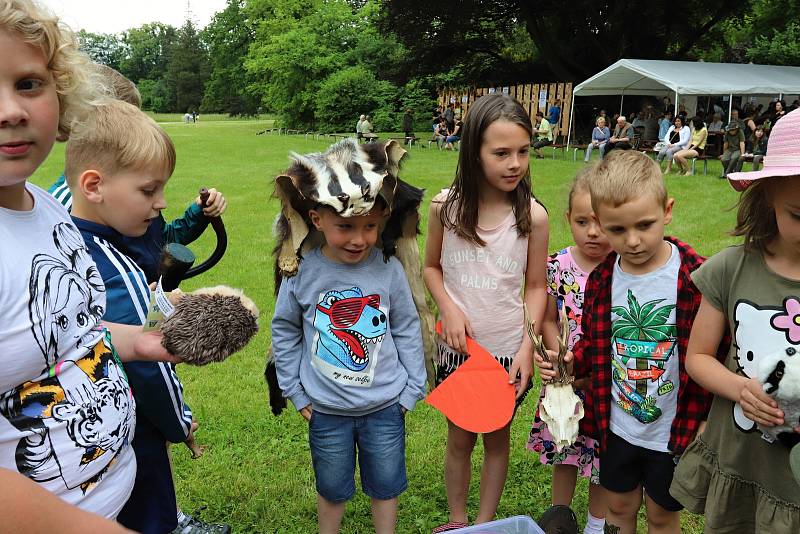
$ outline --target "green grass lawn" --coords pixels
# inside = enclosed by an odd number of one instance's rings
[[[196,124],[164,124],[177,146],[178,165],[167,189],[167,220],[180,215],[201,186],[218,187],[230,202],[224,220],[230,238],[227,254],[215,269],[184,284],[185,290],[222,283],[241,288],[261,307],[261,332],[244,351],[221,364],[201,368],[179,367],[187,398],[201,426],[196,438],[210,449],[200,460],[191,460],[188,449],[179,444],[173,447],[179,504],[187,512],[206,504],[205,519],[230,523],[236,533],[267,532],[312,532],[316,530],[315,493],[305,422],[292,408],[275,418],[269,410],[263,374],[271,317],[274,306],[271,253],[273,242],[271,229],[279,204],[272,196],[273,178],[288,165],[290,152],[323,151],[329,141],[306,140],[304,136],[254,135],[271,124],[264,121],[210,121],[203,118]],[[430,532],[431,528],[447,520],[447,504],[442,479],[446,429],[444,417],[422,402],[407,418],[408,491],[401,497],[397,532]],[[720,163],[712,162],[707,176],[667,177],[669,192],[676,200],[671,233],[694,245],[700,253],[710,255],[735,241],[727,235],[736,217],[730,209],[737,197],[725,181],[717,179]],[[551,470],[524,448],[537,396],[533,392],[514,420],[509,475],[497,517],[525,514],[537,518],[549,506]],[[532,161],[533,189],[550,213],[550,250],[556,250],[570,243],[569,231],[563,216],[570,180],[583,163],[549,159]],[[427,190],[423,214],[431,197],[452,181],[458,154],[413,146],[400,177]],[[368,498],[360,493],[348,506],[342,532],[372,532]],[[31,181],[46,188],[63,170],[64,145],[58,146]],[[479,445],[474,456],[474,474],[469,503],[471,516],[475,517],[482,451]],[[573,504],[581,524],[586,520],[586,481],[582,481]],[[210,231],[191,247],[202,259],[214,248]],[[684,532],[702,532],[702,518],[684,513]],[[429,133],[418,134],[426,141]]]

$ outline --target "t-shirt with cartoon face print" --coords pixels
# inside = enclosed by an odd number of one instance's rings
[[[0,467],[21,473],[71,504],[107,517],[115,517],[128,498],[134,482],[136,467],[131,442],[135,425],[135,404],[123,369],[99,323],[106,306],[105,287],[80,235],[62,206],[43,190],[28,184],[28,190],[34,199],[34,210],[21,212],[0,208]]]
[[[760,378],[774,394],[800,380],[800,281],[786,279],[770,270],[760,253],[746,252],[742,246],[728,248],[711,258],[691,276],[705,300],[726,316],[732,337],[731,347],[725,362],[728,369],[743,376]],[[756,424],[745,416],[737,403],[715,395],[703,439],[718,454],[719,464],[739,478],[753,482],[781,500],[800,508],[800,492],[788,466],[788,448],[764,436]],[[786,421],[796,426],[800,421]]]

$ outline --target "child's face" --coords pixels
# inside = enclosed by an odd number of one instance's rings
[[[378,209],[374,208],[364,216],[342,217],[326,207],[308,212],[313,224],[325,237],[326,244],[323,248],[323,253],[330,259],[338,263],[351,264],[359,263],[368,257],[372,248],[377,241],[380,222],[383,213]]]
[[[0,49],[4,58],[0,63],[0,188],[23,184],[44,160],[49,153],[57,135],[59,119],[59,105],[55,84],[41,49],[25,42],[15,33],[0,29]]]
[[[634,199],[617,206],[601,202],[596,214],[612,249],[620,255],[620,264],[624,271],[633,274],[645,274],[663,265],[669,257],[670,248],[664,246],[664,228],[671,221],[673,200],[669,199],[664,207],[653,194],[643,194]]]
[[[485,179],[483,185],[505,192],[510,192],[514,190],[525,175],[529,168],[529,160],[530,138],[527,131],[520,125],[504,120],[496,120],[485,129],[480,149],[480,158],[483,174]]]
[[[160,166],[154,166],[140,170],[121,170],[114,174],[103,177],[98,189],[103,198],[97,205],[97,214],[100,222],[113,228],[126,237],[138,237],[144,234],[152,221],[166,206],[164,189],[169,177]]]
[[[774,208],[778,230],[779,239],[792,250],[800,252],[800,176],[781,180],[773,187],[771,192],[772,204]]]
[[[602,260],[611,251],[611,247],[596,218],[592,209],[590,192],[578,190],[573,195],[571,209],[567,214],[568,219],[575,244],[586,257],[593,260]]]

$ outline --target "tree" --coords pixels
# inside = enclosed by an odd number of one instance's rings
[[[201,110],[205,112],[226,112],[232,115],[252,115],[257,113],[259,105],[258,98],[247,89],[250,81],[244,66],[244,61],[255,34],[243,8],[245,0],[229,0],[226,8],[215,15],[210,24],[203,30],[201,37],[208,47],[211,69],[210,77],[206,83]]]
[[[365,67],[360,65],[333,72],[321,85],[316,96],[316,117],[332,131],[354,131],[355,122],[359,115],[363,113],[374,115],[373,126],[379,130],[393,129],[391,122],[391,105],[397,90],[390,82],[377,79],[373,73]]]
[[[685,59],[694,45],[723,20],[741,13],[747,6],[746,0],[686,0],[677,13],[674,2],[666,0],[575,0],[566,6],[563,1],[489,0],[444,4],[427,0],[386,0],[386,16],[382,26],[394,29],[415,59],[410,65],[418,75],[446,71],[449,65],[461,65],[482,74],[480,78],[472,76],[471,82],[491,80],[493,75],[474,64],[489,59],[504,69],[518,62],[513,51],[504,46],[510,38],[520,40],[519,27],[526,30],[535,51],[533,55],[523,58],[525,68],[519,70],[515,79],[583,80],[621,58]]]
[[[191,20],[187,20],[178,32],[177,37],[171,48],[168,67],[164,80],[173,100],[170,105],[172,111],[185,112],[199,109],[203,96],[205,83],[209,75],[209,63],[206,49],[200,38],[198,33]]]
[[[790,22],[783,31],[777,30],[773,30],[772,35],[768,36],[759,36],[755,38],[755,43],[747,52],[747,57],[755,63],[800,66],[800,23],[794,22]]]
[[[80,30],[77,35],[80,47],[94,62],[119,70],[121,62],[125,55],[125,50],[123,45],[118,36],[111,34],[95,34],[84,30]]]
[[[123,33],[122,38],[126,51],[126,55],[120,62],[119,69],[121,73],[136,83],[143,79],[160,80],[165,76],[169,62],[169,55],[173,44],[177,38],[177,30],[172,26],[156,22],[131,29]]]

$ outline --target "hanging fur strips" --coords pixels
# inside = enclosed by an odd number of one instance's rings
[[[162,345],[172,354],[180,355],[184,363],[200,366],[225,360],[228,356],[242,349],[258,331],[258,322],[259,312],[254,302],[243,294],[241,290],[223,286],[214,286],[179,295],[175,304],[175,310],[163,323],[160,328],[163,335]]]
[[[421,324],[429,383],[433,383],[433,361],[436,351],[433,316],[426,302],[417,237],[419,233],[419,210],[424,191],[399,179],[400,162],[407,153],[397,142],[359,144],[355,138],[343,140],[331,146],[326,152],[302,155],[292,154],[293,161],[288,170],[275,179],[275,196],[281,200],[281,211],[274,229],[276,235],[275,260],[275,293],[279,290],[281,280],[295,275],[305,253],[322,244],[324,236],[312,226],[308,212],[321,203],[332,208],[342,217],[358,216],[370,212],[377,197],[381,197],[388,207],[376,246],[381,249],[385,260],[395,255],[401,263],[408,279]],[[278,414],[286,405],[278,386],[270,349],[265,375],[269,386],[270,398],[273,413]]]

